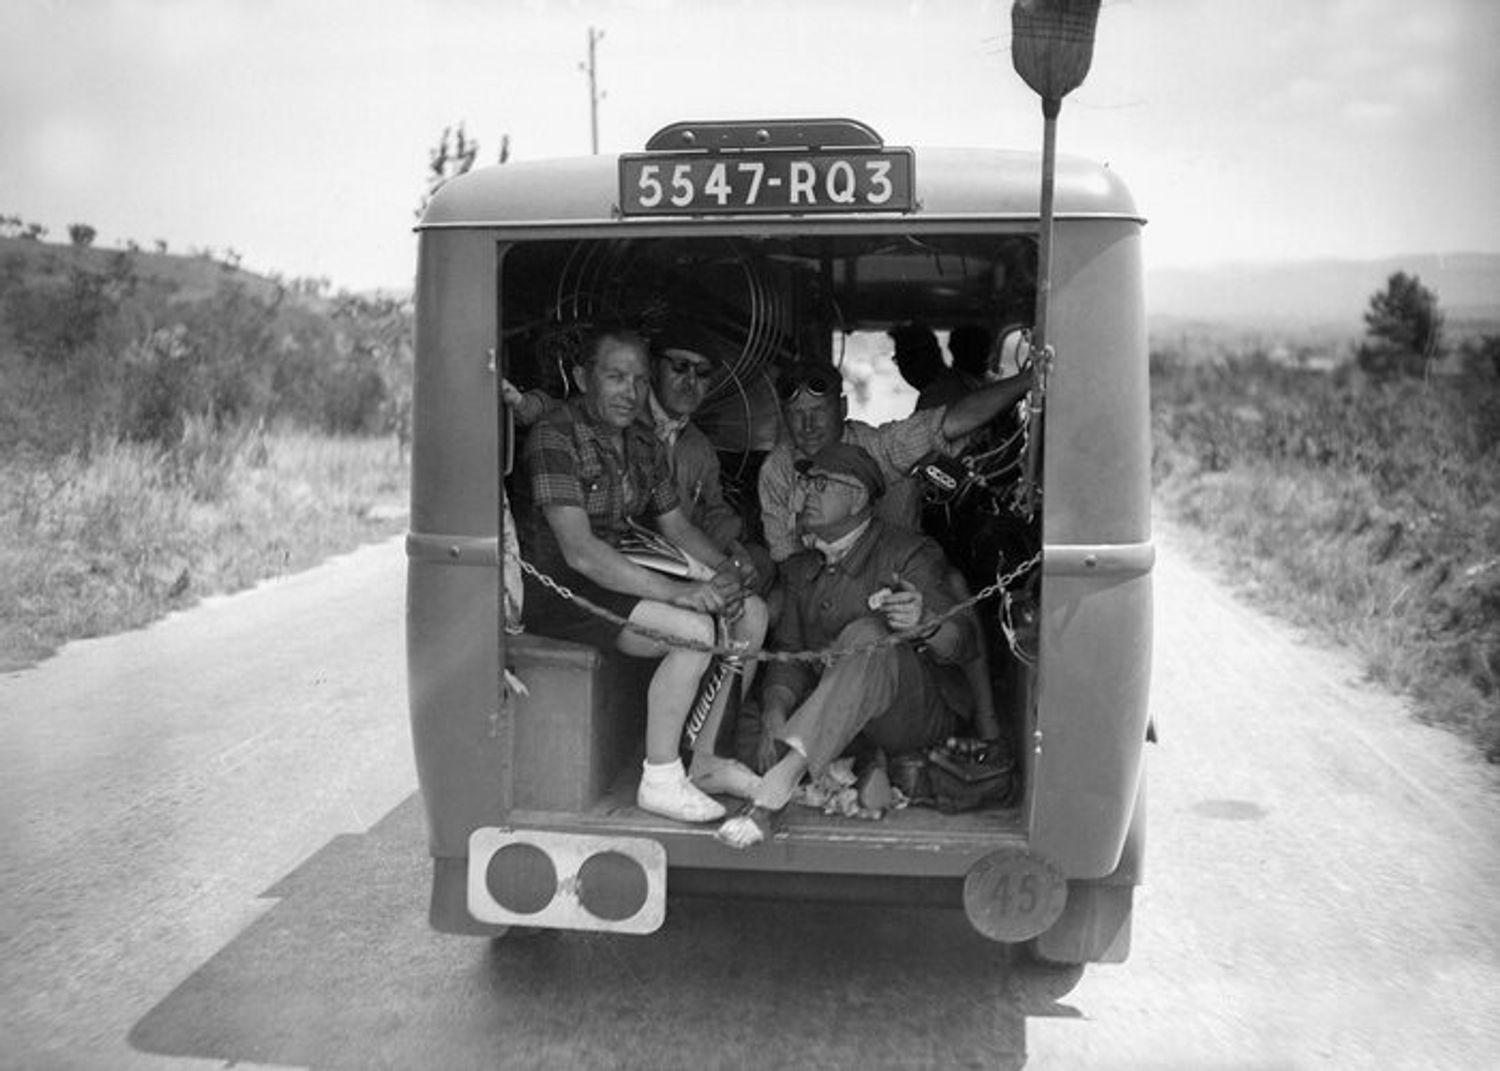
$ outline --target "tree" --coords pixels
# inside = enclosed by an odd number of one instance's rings
[[[1398,272],[1389,277],[1386,288],[1373,294],[1364,317],[1368,339],[1359,349],[1357,359],[1361,368],[1375,375],[1422,375],[1443,353],[1442,332],[1443,318],[1439,310],[1437,296],[1420,282],[1419,277]]]
[[[479,151],[479,143],[466,137],[464,126],[461,121],[456,128],[445,127],[437,144],[430,152],[426,191],[415,213],[419,220],[431,199],[441,187],[453,178],[465,173],[473,167]]]
[[[416,218],[420,220],[432,198],[442,186],[452,179],[471,170],[478,156],[479,142],[467,138],[462,121],[455,129],[445,127],[437,144],[429,153],[429,166],[426,191],[415,213]],[[506,133],[501,135],[501,143],[497,160],[499,164],[507,164],[510,154],[510,136]]]
[[[93,226],[83,223],[73,223],[68,226],[69,239],[72,245],[79,248],[86,248],[92,245],[97,235],[97,230]]]

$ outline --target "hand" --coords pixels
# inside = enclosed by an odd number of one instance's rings
[[[523,395],[509,380],[502,377],[500,386],[504,404],[511,409],[520,405],[523,400]]]
[[[891,631],[900,632],[914,628],[923,620],[924,602],[922,593],[908,580],[893,572],[891,580],[891,590],[881,602],[880,611]]]
[[[709,581],[691,582],[680,585],[677,595],[669,601],[672,605],[702,613],[717,614],[725,608],[724,598],[714,586],[714,581]]]
[[[737,570],[743,587],[748,591],[759,591],[762,581],[752,557],[745,546],[737,540],[731,540],[729,547],[730,555],[730,562]]]
[[[725,560],[718,568],[709,582],[723,601],[723,616],[730,622],[737,620],[743,611],[743,602],[746,592],[742,578],[732,560]]]

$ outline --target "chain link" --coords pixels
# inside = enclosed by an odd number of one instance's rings
[[[520,568],[562,599],[578,604],[587,611],[659,644],[713,654],[740,663],[751,661],[801,663],[814,663],[827,667],[836,659],[872,652],[929,636],[933,630],[933,620],[926,621],[911,629],[892,633],[876,642],[856,647],[827,649],[820,651],[762,651],[747,653],[740,643],[707,643],[654,629],[631,621],[575,593],[522,558],[517,558]],[[958,603],[935,618],[937,625],[1000,593],[1005,593],[1005,606],[1009,607],[1011,586],[1041,562],[1042,553],[1038,551],[1027,560],[976,594]],[[1016,642],[1008,629],[1007,638],[1016,650]]]

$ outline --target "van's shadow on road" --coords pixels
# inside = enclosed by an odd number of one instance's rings
[[[1077,982],[1078,972],[1049,976],[1012,971],[1004,950],[976,936],[959,913],[839,906],[671,900],[664,929],[648,938],[556,933],[492,942],[433,934],[425,923],[428,874],[420,803],[413,795],[367,834],[338,837],[266,894],[282,901],[175,989],[131,1030],[132,1046],[156,1054],[334,1069],[526,1066],[623,1067],[936,1066],[1019,1067],[1024,1061],[1026,1016],[1078,1014],[1058,1001]]]

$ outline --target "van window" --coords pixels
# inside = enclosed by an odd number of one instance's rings
[[[507,376],[520,387],[567,393],[566,358],[585,324],[624,323],[651,333],[653,325],[674,317],[690,318],[721,340],[728,367],[695,419],[720,449],[737,452],[770,450],[779,434],[773,384],[778,367],[817,358],[846,366],[852,416],[876,422],[908,415],[917,396],[889,367],[890,340],[884,332],[905,321],[920,321],[939,331],[941,340],[957,324],[978,324],[998,335],[1001,326],[1029,319],[1035,300],[1035,240],[1030,234],[802,234],[791,236],[528,241],[504,248],[499,278],[503,360]]]

